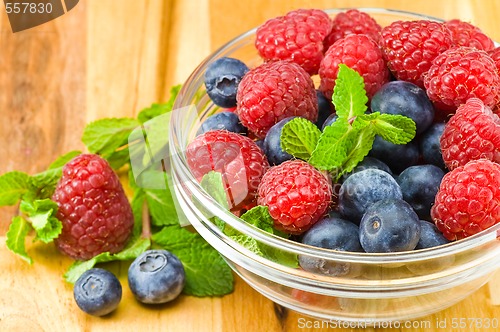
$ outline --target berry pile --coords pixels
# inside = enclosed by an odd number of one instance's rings
[[[197,180],[214,169],[222,174],[231,211],[237,215],[256,205],[267,208],[275,229],[289,234],[305,244],[342,251],[383,253],[429,248],[473,235],[500,222],[500,120],[497,114],[500,100],[500,52],[491,39],[470,23],[454,20],[442,23],[428,20],[398,21],[382,28],[369,14],[353,9],[339,14],[333,20],[320,10],[297,10],[266,22],[257,31],[255,46],[264,63],[247,70],[245,64],[240,64],[241,81],[230,90],[236,89],[236,108],[230,114],[225,110],[208,118],[202,123],[197,137],[187,148],[188,163]],[[356,272],[343,265],[329,265],[308,257],[298,257],[303,269],[330,275],[343,275]],[[236,59],[225,58],[212,63],[207,70],[206,91],[212,90],[212,82],[233,74],[235,70],[223,64],[236,63]],[[340,73],[344,64],[362,80],[363,95],[345,95],[356,90],[356,82]],[[230,105],[221,103],[219,96],[212,100],[216,105]],[[346,143],[361,149],[344,150]],[[248,204],[234,204],[235,197]],[[328,165],[333,159],[339,166]]]

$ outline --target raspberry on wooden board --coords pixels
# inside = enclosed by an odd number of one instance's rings
[[[62,232],[55,242],[60,251],[75,259],[87,260],[103,252],[117,253],[123,249],[132,233],[134,221],[131,207],[118,177],[107,162],[99,156],[94,154],[83,154],[74,158],[64,166],[62,177],[58,183],[52,198],[58,205],[57,217],[63,224]]]

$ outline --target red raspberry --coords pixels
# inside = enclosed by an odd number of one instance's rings
[[[419,20],[415,21],[396,21],[382,29],[380,42],[389,68],[397,79],[411,82],[423,88],[423,76],[430,68],[435,57],[451,47],[453,44],[450,31],[441,23],[425,20]]]
[[[271,167],[263,177],[258,189],[258,204],[267,206],[272,217],[276,228],[292,234],[300,234],[307,230],[321,218],[325,213],[331,202],[332,196],[332,187],[328,177],[306,162],[299,160],[288,160],[279,165]]]
[[[448,240],[458,240],[475,234],[490,227],[500,221],[500,165],[485,159],[472,161],[449,172],[443,178],[433,206],[431,210],[431,215],[438,228]]]
[[[267,159],[255,142],[245,136],[224,130],[212,130],[196,137],[188,146],[186,152],[186,157],[188,165],[196,179],[200,182],[204,175],[211,171],[216,171],[222,174],[230,207],[236,209],[251,204],[255,201],[255,197],[260,180],[263,175],[269,166]]]
[[[445,126],[440,142],[443,159],[449,170],[465,165],[468,161],[484,158],[491,160],[495,162],[500,162],[500,119],[490,108],[485,106],[482,101],[476,98],[471,98],[464,104],[459,107],[454,115],[449,120]]]
[[[361,34],[359,35],[351,34],[335,42],[327,51],[321,63],[319,73],[321,80],[319,89],[322,91],[326,98],[331,99],[338,71],[338,65],[342,63],[355,70],[363,77],[368,97],[370,98],[379,90],[381,86],[389,81],[389,72],[384,61],[382,52],[377,44],[372,39],[365,35]]]
[[[83,154],[74,158],[64,166],[62,176],[58,183],[52,198],[58,205],[57,217],[63,224],[62,232],[54,242],[60,251],[75,259],[87,260],[103,252],[117,253],[123,249],[133,230],[134,221],[131,207],[118,177],[107,162],[98,155],[90,154]]]
[[[480,50],[489,51],[495,48],[493,40],[485,34],[477,27],[467,22],[464,22],[458,19],[454,19],[444,23],[445,26],[451,31],[454,44],[458,46],[462,46],[473,47]]]
[[[243,124],[259,138],[264,138],[268,130],[276,123],[285,117],[296,116],[303,117],[313,122],[317,121],[318,111],[318,103],[314,84],[310,76],[298,64],[288,61],[277,61],[263,64],[247,72],[240,82],[237,93],[237,108],[236,113]]]
[[[475,97],[481,99],[487,107],[492,107],[498,102],[500,95],[500,77],[494,62],[488,54],[484,51],[468,47],[453,47],[435,58],[431,67],[425,76],[424,84],[429,98],[438,109],[451,113],[459,106],[464,103],[470,98]]]
[[[375,19],[368,14],[355,9],[351,9],[344,12],[337,14],[333,20],[333,27],[331,33],[326,38],[324,43],[325,45],[325,51],[336,41],[343,38],[348,35],[353,34],[364,34],[368,36],[378,43],[380,37],[381,27],[375,20]]]
[[[264,60],[290,60],[300,65],[311,75],[317,74],[320,62],[323,56],[323,41],[330,32],[332,28],[332,22],[330,18],[324,11],[315,9],[299,9],[290,12],[283,16],[272,19],[267,21],[257,29],[255,45],[259,53]]]

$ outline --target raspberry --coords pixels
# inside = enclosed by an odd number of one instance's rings
[[[323,41],[330,32],[332,28],[332,22],[329,16],[323,11],[315,9],[299,9],[290,12],[283,16],[272,19],[267,21],[257,29],[255,45],[259,53],[264,60],[290,60],[300,65],[311,75],[317,74],[320,62],[323,56]]]
[[[211,171],[216,171],[222,174],[230,207],[236,209],[250,204],[254,201],[258,186],[262,176],[269,166],[268,161],[261,150],[256,143],[247,137],[225,130],[212,130],[198,136],[187,146],[186,156],[188,165],[196,179],[200,182],[204,175]]]
[[[444,176],[431,211],[431,215],[438,228],[448,240],[458,240],[475,234],[490,227],[500,221],[500,165],[485,159],[472,161],[451,171]]]
[[[440,140],[440,143],[443,159],[447,167],[451,170],[464,165],[469,161],[484,158],[488,159],[495,162],[500,162],[500,118],[492,112],[490,108],[484,105],[482,101],[476,98],[471,98],[464,104],[459,107],[455,113],[446,124]]]
[[[275,227],[291,234],[300,234],[307,230],[321,218],[324,216],[331,202],[332,196],[332,188],[331,183],[327,177],[308,163],[300,160],[288,160],[279,165],[270,168],[268,172],[264,175],[258,189],[258,205],[268,206],[270,214],[274,220]]]
[[[103,252],[116,253],[123,249],[132,232],[134,223],[132,210],[118,177],[113,171],[108,163],[98,155],[90,154],[83,154],[74,158],[64,166],[62,176],[58,183],[52,198],[58,205],[57,217],[63,224],[62,232],[55,242],[60,251],[75,259],[87,260]]]
[[[319,88],[328,99],[331,99],[338,71],[338,65],[342,63],[355,70],[363,77],[368,97],[371,98],[381,87],[381,86],[389,81],[389,73],[381,51],[379,47],[372,39],[365,35],[357,35],[351,34],[335,42],[327,51],[321,63],[319,73],[321,80]]]
[[[355,9],[351,9],[344,12],[337,14],[333,20],[333,26],[332,30],[325,40],[324,45],[326,50],[336,41],[343,38],[348,35],[353,34],[364,34],[370,37],[376,42],[378,42],[380,38],[381,26],[368,14]]]
[[[396,21],[382,29],[380,42],[389,68],[397,79],[411,82],[423,88],[423,76],[430,68],[435,57],[451,47],[453,45],[451,32],[441,23],[425,20],[419,20],[415,21]]]
[[[487,107],[492,107],[498,102],[500,95],[500,78],[494,62],[488,54],[484,51],[468,47],[453,47],[435,58],[428,72],[425,76],[424,84],[430,100],[434,102],[435,107],[446,112],[452,113],[459,106],[464,103],[470,98],[475,97],[481,99]]]
[[[462,46],[473,47],[480,50],[489,51],[495,48],[494,42],[477,27],[467,22],[464,22],[458,19],[454,19],[444,23],[445,26],[451,31],[454,44],[458,46]]]
[[[303,117],[315,123],[318,115],[318,104],[314,84],[310,76],[298,64],[287,61],[277,61],[263,64],[249,71],[243,78],[240,83],[237,94],[237,113],[243,125],[253,132],[259,138],[264,138],[268,130],[281,119],[292,116],[298,116]]]

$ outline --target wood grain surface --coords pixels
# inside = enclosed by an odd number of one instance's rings
[[[496,40],[500,40],[500,2],[496,0],[427,0],[305,1],[153,0],[147,1],[117,0],[86,0],[81,2],[64,16],[36,28],[12,34],[2,5],[0,16],[0,174],[14,169],[32,173],[43,170],[55,158],[66,151],[83,148],[80,138],[86,122],[105,117],[135,116],[142,108],[167,99],[170,86],[183,82],[200,61],[228,40],[270,18],[300,7],[332,8],[337,7],[383,7],[418,12],[448,19],[457,17],[475,24]],[[15,208],[0,208],[0,331],[293,331],[329,331],[325,325],[314,328],[315,321],[277,306],[237,278],[234,293],[222,298],[198,298],[182,296],[172,304],[154,307],[137,304],[126,285],[126,264],[107,264],[107,268],[118,274],[124,288],[123,300],[116,312],[105,318],[96,318],[83,314],[73,301],[71,286],[63,282],[62,275],[72,261],[59,254],[53,246],[27,242],[29,254],[35,259],[34,265],[29,266],[6,249],[4,236]],[[388,329],[410,331],[451,331],[450,324],[452,318],[500,318],[499,298],[491,296],[486,285],[464,301],[437,314],[421,318],[410,328]],[[497,295],[500,288],[500,275],[489,286]],[[495,331],[487,328],[468,328],[463,331]],[[448,328],[441,329],[435,324],[448,320]],[[334,331],[359,331],[353,328],[335,328]],[[419,323],[430,322],[430,328],[418,328]]]

